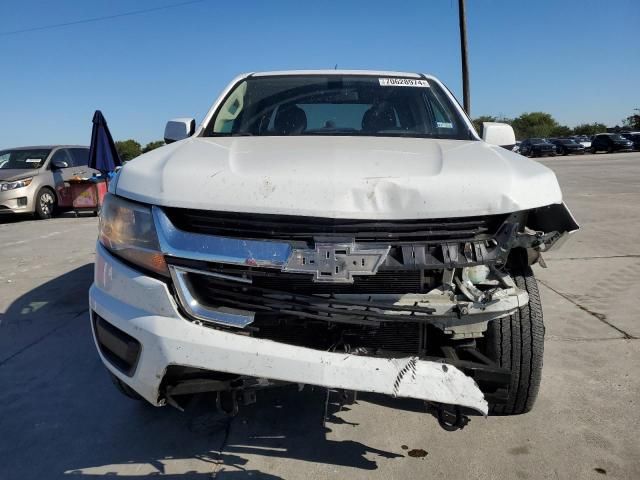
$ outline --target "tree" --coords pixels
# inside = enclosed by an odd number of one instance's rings
[[[129,139],[124,141],[116,141],[115,143],[116,149],[119,155],[122,162],[126,162],[138,156],[142,153],[141,149],[141,145],[133,139]]]
[[[630,115],[623,120],[623,125],[628,128],[632,130],[640,130],[640,113]],[[636,108],[635,111],[640,112],[640,109]]]
[[[604,132],[606,132],[607,126],[601,123],[594,122],[590,124],[583,124],[577,125],[573,130],[574,135],[585,135],[589,136]]]
[[[570,127],[563,125],[558,125],[551,130],[550,135],[550,136],[555,137],[567,137],[571,135],[572,135],[573,131]]]
[[[165,145],[164,141],[153,141],[149,143],[142,149],[142,153],[146,153],[160,147]]]
[[[534,137],[547,137],[552,136],[553,131],[560,126],[556,120],[549,114],[544,112],[531,112],[529,113],[524,113],[511,121],[511,124],[514,129],[517,139],[522,139]]]
[[[476,118],[472,120],[472,122],[476,131],[477,131],[479,135],[482,135],[482,127],[483,122],[493,122],[497,121],[495,117],[488,115],[484,115]]]

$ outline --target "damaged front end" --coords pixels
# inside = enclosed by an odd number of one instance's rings
[[[236,392],[247,401],[256,389],[284,382],[379,393],[421,399],[432,403],[468,407],[486,415],[489,405],[507,401],[512,373],[487,355],[481,346],[489,323],[515,314],[530,302],[528,292],[517,285],[511,273],[515,267],[543,261],[541,254],[557,246],[577,225],[564,203],[526,211],[478,217],[424,220],[344,220],[274,215],[241,214],[152,207],[161,249],[169,265],[175,297],[184,316],[204,328],[212,328],[233,336],[234,350],[250,350],[208,370],[177,366],[169,367],[159,394],[172,404],[176,395],[205,391]],[[251,358],[267,358],[266,364]]]

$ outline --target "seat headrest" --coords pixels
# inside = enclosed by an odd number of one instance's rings
[[[367,110],[363,116],[362,123],[362,130],[369,132],[378,132],[384,130],[393,129],[396,125],[396,118],[394,109],[388,103],[382,103],[373,106]]]
[[[302,133],[307,128],[307,117],[303,109],[295,105],[286,105],[280,107],[277,112],[274,121],[274,129],[280,134],[285,135]]]

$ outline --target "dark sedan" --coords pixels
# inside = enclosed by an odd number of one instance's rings
[[[548,141],[556,146],[556,155],[580,154],[584,154],[585,148],[582,144],[578,143],[572,139],[567,139],[563,138],[557,139],[553,138]]]
[[[531,138],[525,140],[521,142],[520,147],[520,154],[527,156],[534,157],[541,156],[550,155],[552,156],[556,154],[556,149],[555,145],[542,138]]]
[[[611,133],[607,133],[605,134],[599,134],[594,136],[591,146],[591,153],[596,153],[599,151],[605,151],[609,153],[621,151],[629,151],[633,150],[633,143],[619,134]]]

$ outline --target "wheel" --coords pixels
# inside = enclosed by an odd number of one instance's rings
[[[591,147],[590,149],[590,153],[595,154],[597,153],[597,149],[596,151],[595,147]]]
[[[507,402],[503,404],[490,405],[491,413],[501,415],[514,415],[526,413],[532,409],[538,393],[543,365],[544,337],[545,330],[541,305],[537,283],[530,266],[519,267],[519,272],[511,272],[513,279],[518,287],[527,291],[529,298],[529,303],[511,316],[489,322],[488,328],[484,340],[484,346],[485,354],[501,366],[510,369],[512,375]]]
[[[607,148],[607,153],[613,153],[613,149],[611,145],[610,144]]]
[[[52,217],[56,204],[56,197],[54,192],[50,189],[45,187],[40,190],[36,196],[35,201],[35,212],[36,216],[40,219],[48,219]]]
[[[123,382],[120,379],[110,372],[109,373],[110,377],[113,383],[121,394],[131,399],[140,401],[144,399],[136,392]]]

